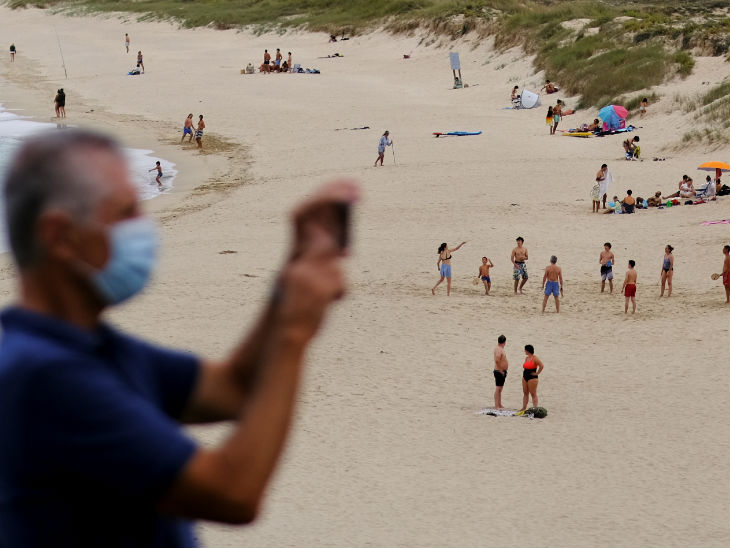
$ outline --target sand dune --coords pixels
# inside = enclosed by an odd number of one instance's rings
[[[591,215],[589,194],[596,171],[606,161],[616,179],[612,191],[622,196],[628,187],[642,197],[675,190],[683,172],[704,180],[696,166],[709,159],[727,160],[727,151],[670,150],[693,120],[670,106],[672,94],[698,92],[728,75],[724,59],[700,58],[693,76],[661,86],[662,99],[639,124],[645,162],[623,162],[620,137],[581,140],[548,135],[544,108],[527,111],[504,110],[512,85],[538,87],[544,78],[517,49],[495,54],[490,44],[455,43],[469,89],[452,90],[447,47],[421,47],[418,39],[375,33],[332,45],[319,34],[250,35],[106,17],[64,17],[37,10],[12,11],[0,7],[0,35],[14,37],[19,53],[13,66],[2,60],[0,102],[24,107],[41,119],[52,115],[53,90],[65,86],[70,122],[103,128],[178,163],[180,176],[174,193],[145,204],[164,226],[164,257],[155,282],[143,297],[111,314],[124,328],[164,343],[221,357],[253,320],[287,246],[286,209],[322,181],[346,174],[362,182],[366,199],[356,214],[350,297],[336,308],[311,352],[294,432],[260,520],[248,529],[201,524],[201,538],[207,546],[616,546],[727,546],[730,478],[728,311],[720,283],[709,278],[720,269],[728,225],[701,226],[701,221],[728,218],[728,201],[620,216]],[[546,365],[539,387],[540,402],[550,413],[544,421],[474,414],[493,402],[492,348],[504,332],[510,369],[502,400],[513,409],[521,405],[522,345],[531,342]],[[258,65],[264,48],[292,51],[295,63],[321,69],[321,75],[239,75],[248,61]],[[540,314],[542,268],[557,254],[567,284],[560,314]],[[217,145],[209,155],[175,144],[186,113],[203,113]],[[448,299],[443,284],[433,298],[438,244],[469,241],[454,257],[454,291]],[[518,234],[527,240],[530,278],[524,296],[512,296],[510,251]],[[614,244],[618,287],[612,295],[599,293],[598,256],[605,240]],[[636,259],[639,278],[637,316],[624,316],[620,287],[627,259]],[[663,247],[675,245],[675,289],[671,299],[658,299]],[[493,296],[485,298],[471,282],[483,254],[493,259]],[[126,76],[134,57],[123,52],[123,32],[130,32],[133,51],[144,51],[146,75]],[[372,168],[379,136],[387,128],[396,142],[383,168]],[[14,283],[6,259],[0,286],[3,302],[11,299]],[[433,139],[432,131],[483,130],[481,136]],[[226,428],[194,429],[202,443],[214,443]],[[53,27],[61,38],[69,79],[64,79]],[[568,126],[594,119],[595,109],[565,119]],[[317,59],[338,51],[344,58]]]

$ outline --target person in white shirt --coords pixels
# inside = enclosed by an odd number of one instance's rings
[[[381,166],[383,165],[384,157],[386,146],[390,146],[393,144],[393,140],[389,140],[389,131],[386,130],[380,139],[378,146],[378,156],[373,166],[376,167],[379,160]]]

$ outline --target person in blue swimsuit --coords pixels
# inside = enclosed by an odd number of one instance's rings
[[[193,113],[190,113],[184,121],[183,134],[180,142],[182,143],[186,135],[190,136],[189,137],[189,144],[192,140],[193,136]]]
[[[674,248],[670,245],[665,246],[665,255],[663,260],[663,264],[661,272],[661,290],[660,297],[664,297],[665,287],[667,285],[668,292],[666,297],[670,297],[672,293],[672,285],[673,271],[674,257],[672,253]]]
[[[545,312],[546,305],[550,295],[553,295],[556,307],[556,313],[559,313],[560,304],[559,303],[559,296],[563,296],[563,281],[561,268],[557,266],[557,258],[554,254],[550,259],[550,263],[545,269],[542,285],[544,290],[544,298],[542,306],[542,312]]]
[[[447,282],[447,296],[450,296],[451,280],[452,275],[451,270],[451,264],[452,252],[459,250],[466,242],[465,241],[454,248],[449,248],[447,243],[442,243],[438,249],[439,259],[437,263],[437,267],[440,273],[440,279],[432,289],[432,294],[435,295],[435,290],[446,278]]]
[[[485,295],[489,295],[489,292],[491,287],[490,268],[494,266],[490,259],[486,257],[482,257],[482,264],[479,266],[478,275],[483,283],[485,288]]]

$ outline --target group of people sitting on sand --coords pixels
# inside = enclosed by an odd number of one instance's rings
[[[632,190],[627,190],[627,195],[623,200],[619,200],[617,196],[613,195],[613,201],[609,202],[609,209],[603,213],[610,214],[629,214],[634,213],[636,209],[645,209],[655,207],[662,208],[669,204],[678,205],[682,203],[680,199],[691,200],[687,203],[698,204],[715,200],[717,195],[730,194],[730,187],[724,186],[719,178],[714,180],[707,174],[704,187],[696,190],[691,177],[684,175],[678,186],[678,191],[667,196],[662,196],[661,191],[656,191],[654,196],[644,199],[640,197],[634,197]],[[595,186],[593,194],[595,202]]]
[[[727,192],[723,190],[723,185],[719,176],[713,181],[710,175],[706,175],[705,184],[701,189],[695,189],[692,178],[685,174],[678,184],[678,190],[672,194],[661,198],[665,200],[676,198],[685,198],[687,199],[702,198],[714,199],[715,195],[723,195]]]
[[[288,56],[285,61],[279,47],[278,49],[277,47],[274,61],[266,48],[264,52],[263,62],[259,69],[261,73],[282,72],[289,72],[292,68],[292,53],[288,51]]]

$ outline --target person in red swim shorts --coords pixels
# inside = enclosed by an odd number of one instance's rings
[[[625,276],[625,278],[622,289],[624,291],[625,301],[625,314],[628,311],[629,299],[632,304],[632,314],[634,314],[636,310],[636,303],[635,299],[636,291],[637,273],[635,269],[635,260],[629,260],[628,264],[629,266]]]

